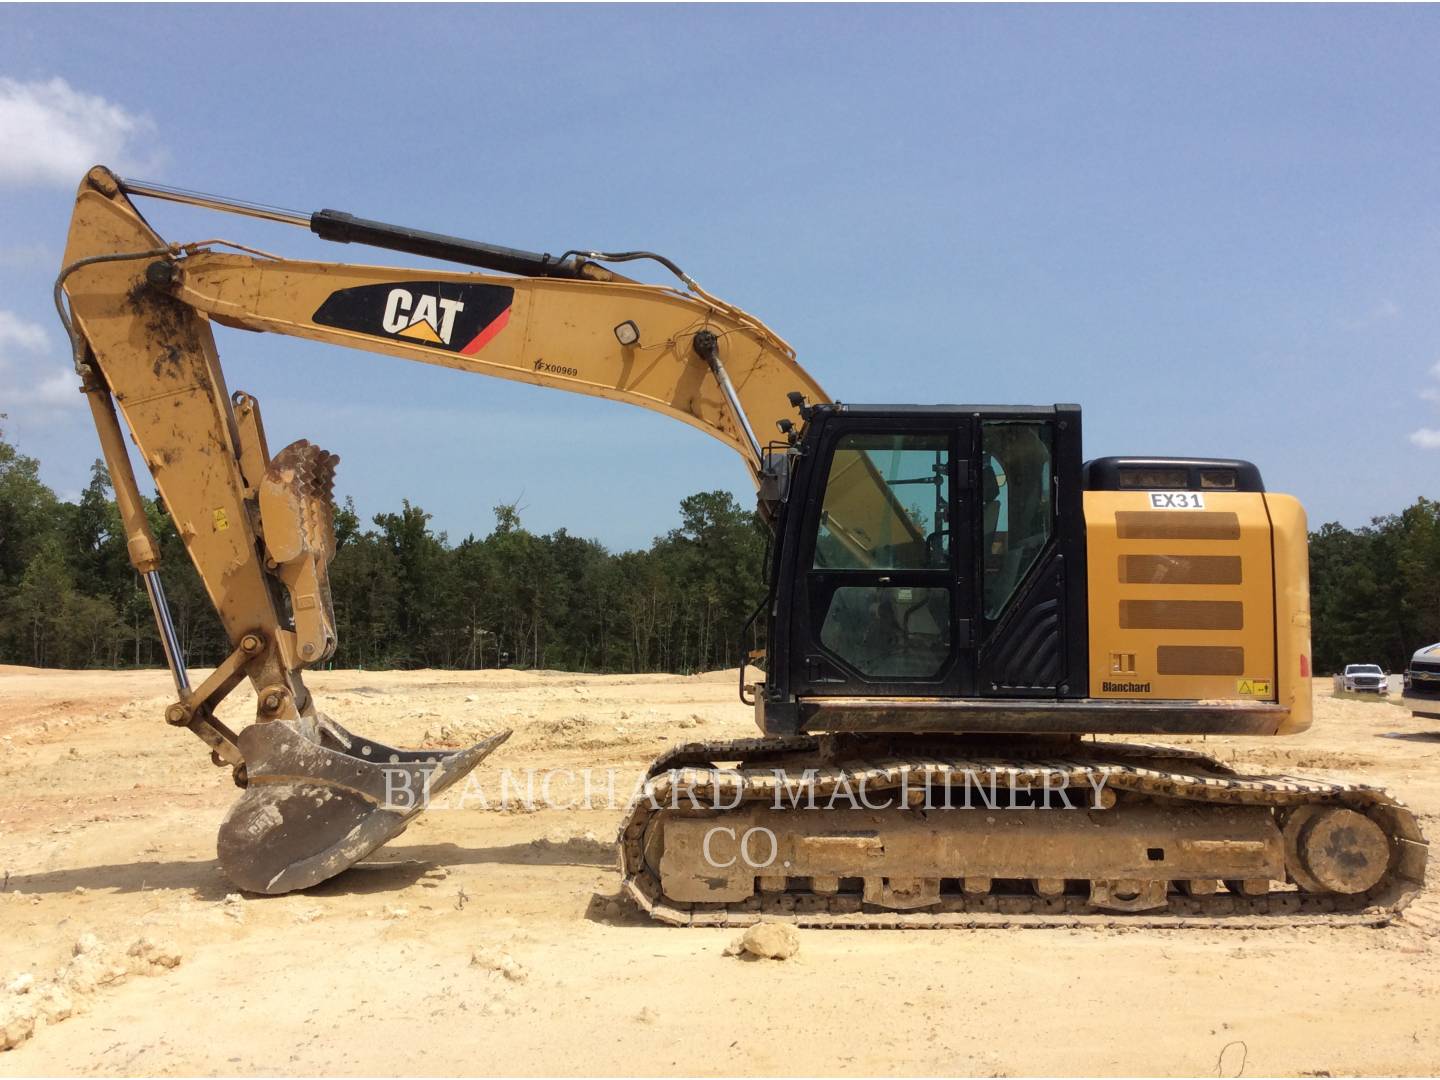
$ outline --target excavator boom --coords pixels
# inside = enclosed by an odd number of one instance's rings
[[[641,284],[570,255],[561,259],[390,226],[327,210],[310,215],[312,230],[326,239],[361,242],[531,274],[520,277],[285,260],[262,254],[218,254],[199,244],[169,251],[127,198],[130,191],[174,197],[170,189],[131,183],[98,169],[81,185],[67,249],[65,289],[82,326],[86,258],[122,256],[129,243],[137,264],[116,271],[133,278],[142,271],[148,284],[223,325],[298,337],[640,405],[702,429],[742,454],[758,486],[763,448],[759,440],[795,411],[788,395],[797,392],[814,403],[829,400],[786,342],[753,316],[708,294],[668,260],[645,253],[621,253],[617,258],[654,257],[680,275],[690,290]],[[210,198],[205,205],[250,213],[243,204]],[[301,215],[280,218],[299,225]]]

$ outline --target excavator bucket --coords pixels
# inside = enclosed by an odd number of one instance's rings
[[[222,867],[235,884],[249,891],[271,895],[307,888],[340,873],[395,836],[438,795],[462,778],[509,736],[508,730],[461,751],[400,749],[356,736],[325,715],[302,715],[257,722],[237,736],[246,789],[221,826],[217,848]],[[288,590],[299,656],[306,665],[325,661],[334,651],[336,639],[328,572],[335,550],[333,488],[337,456],[301,439],[271,458],[259,486],[258,501],[268,562]]]
[[[246,762],[247,788],[220,826],[218,854],[224,872],[240,889],[263,894],[279,894],[313,886],[345,870],[400,833],[437,796],[463,778],[512,734],[507,729],[464,750],[402,750],[356,736],[324,716],[295,723],[282,720],[254,724],[239,735],[239,745]]]

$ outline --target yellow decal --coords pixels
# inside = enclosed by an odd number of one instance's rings
[[[402,330],[398,331],[398,336],[410,337],[418,340],[435,344],[440,344],[441,340],[435,329],[429,322],[423,319]]]
[[[1243,696],[1267,697],[1271,695],[1271,681],[1267,679],[1237,679],[1236,688],[1237,693]]]
[[[228,516],[223,508],[218,508],[213,511],[212,515],[215,531],[221,531],[228,530],[229,526]]]

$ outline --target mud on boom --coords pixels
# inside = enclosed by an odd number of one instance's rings
[[[373,222],[326,209],[306,215],[127,181],[98,166],[80,184],[57,295],[127,529],[130,557],[147,582],[177,690],[165,720],[198,734],[244,790],[219,830],[220,863],[239,887],[268,894],[304,888],[340,872],[400,832],[423,805],[396,792],[441,791],[479,764],[509,733],[455,752],[396,749],[352,733],[319,711],[301,676],[336,648],[327,572],[334,549],[332,486],[337,457],[301,439],[272,454],[254,397],[227,389],[212,326],[277,333],[637,404],[699,428],[737,450],[749,470],[773,538],[767,574],[765,676],[752,692],[759,738],[679,746],[657,760],[620,830],[626,892],[657,919],[676,924],[744,924],[767,914],[818,925],[927,925],[1124,919],[1173,924],[1215,918],[1385,921],[1422,883],[1427,849],[1411,812],[1373,787],[1240,774],[1195,751],[1084,736],[1289,735],[1311,723],[1306,518],[1294,498],[1265,491],[1257,468],[1239,460],[1083,456],[1078,406],[845,405],[832,401],[765,324],[705,291],[671,261],[647,252],[538,254]],[[174,246],[152,231],[131,200],[144,195],[293,224],[330,239],[448,260],[457,270],[435,271],[287,260],[223,241]],[[119,417],[123,417],[230,638],[232,654],[198,686],[182,666]],[[957,812],[981,775],[1045,802],[1074,793],[1077,810]],[[762,866],[706,846],[718,825],[725,837],[763,828],[775,855]],[[215,718],[215,705],[247,679],[257,695],[256,721],[236,733]],[[857,784],[888,804],[813,811],[775,800],[776,791],[822,800]],[[640,284],[612,268],[645,258],[676,274],[676,287]],[[712,801],[670,800],[677,784]]]

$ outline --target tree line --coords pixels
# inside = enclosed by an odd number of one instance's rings
[[[1310,533],[1310,551],[1313,660],[1316,672],[1333,672],[1348,663],[1378,663],[1391,672],[1403,670],[1417,648],[1440,641],[1440,503],[1423,497],[1399,513],[1374,518],[1369,526],[1351,530],[1331,522]]]
[[[337,554],[330,569],[339,643],[333,664],[353,668],[522,666],[598,672],[689,672],[738,666],[741,656],[740,628],[763,597],[764,526],[726,492],[713,490],[682,499],[679,524],[644,550],[617,552],[564,530],[539,535],[526,529],[515,506],[495,507],[495,525],[485,537],[468,535],[457,543],[431,527],[429,514],[407,502],[364,523],[349,499],[336,513]],[[0,429],[0,662],[49,667],[153,666],[164,663],[146,595],[127,558],[124,535],[104,465],[97,460],[78,503],[62,500],[39,480],[39,463],[6,441]],[[1353,530],[1331,522],[1310,533],[1313,666],[1325,673],[1351,662],[1374,662],[1399,671],[1417,647],[1440,640],[1440,502],[1421,497],[1414,505]],[[228,643],[169,516],[152,500],[146,507],[164,559],[162,572],[187,666],[210,667],[229,653]]]
[[[679,525],[642,550],[612,553],[597,541],[573,536],[563,528],[545,535],[526,530],[516,506],[499,506],[489,535],[468,535],[457,543],[432,528],[430,514],[408,502],[365,523],[349,499],[336,512],[337,553],[329,568],[339,642],[333,665],[354,668],[480,668],[501,665],[599,672],[690,672],[738,666],[742,655],[738,631],[765,594],[761,578],[767,536],[756,515],[723,490],[691,494],[679,506]],[[39,480],[39,463],[8,442],[0,430],[0,663],[73,668],[163,665],[164,659],[142,582],[128,562],[124,533],[104,464],[97,460],[78,503],[64,501]],[[212,667],[228,654],[230,646],[171,520],[156,500],[147,500],[147,512],[162,553],[161,571],[187,667]]]

